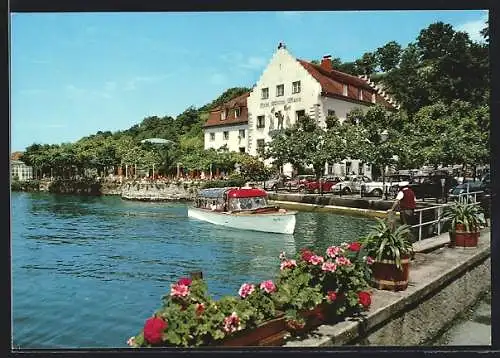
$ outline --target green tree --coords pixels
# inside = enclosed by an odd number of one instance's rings
[[[375,53],[376,58],[380,68],[383,72],[388,72],[398,67],[400,60],[402,51],[402,47],[398,43],[394,41],[390,41],[385,45],[377,49]]]

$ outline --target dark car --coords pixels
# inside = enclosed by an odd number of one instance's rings
[[[330,177],[324,177],[322,178],[318,181],[316,180],[305,183],[305,190],[310,193],[320,193],[320,188],[322,189],[321,191],[325,193],[327,192],[331,192],[332,191],[332,187],[337,183],[341,181],[341,179],[342,178],[329,176]]]
[[[428,198],[441,198],[453,188],[457,186],[458,184],[457,180],[447,173],[445,172],[435,172],[428,175],[422,175],[414,176],[411,180],[409,186],[414,192],[417,199]],[[442,182],[442,178],[444,181],[444,188]]]
[[[468,192],[472,193],[475,192],[481,192],[476,195],[479,202],[483,196],[491,193],[491,188],[490,173],[483,176],[480,180],[474,181],[469,181],[465,183],[456,186],[449,191],[449,198],[454,199],[458,198],[461,195]]]

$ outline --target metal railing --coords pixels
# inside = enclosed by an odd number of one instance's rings
[[[422,241],[422,227],[428,225],[437,224],[437,235],[440,235],[444,223],[448,221],[447,219],[443,218],[443,212],[445,208],[451,206],[451,202],[446,204],[438,205],[435,206],[417,209],[414,210],[414,215],[418,214],[419,219],[418,224],[412,225],[411,228],[414,229],[418,228],[418,241]],[[462,203],[468,202],[477,205],[481,204],[477,200],[477,195],[483,193],[482,191],[478,191],[474,192],[467,192],[457,195],[458,201]],[[423,218],[423,212],[430,210],[437,210],[437,219],[432,220],[428,221],[422,222]]]

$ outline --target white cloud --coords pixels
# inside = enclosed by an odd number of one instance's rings
[[[266,61],[267,60],[262,57],[248,57],[245,62],[240,63],[240,67],[246,68],[249,69],[260,69],[265,65]]]
[[[258,70],[263,68],[266,62],[266,59],[262,57],[257,56],[253,56],[245,57],[242,53],[238,52],[229,52],[231,53],[222,54],[220,57],[222,60],[230,64],[230,66],[245,69],[254,70]]]
[[[471,40],[478,42],[484,42],[484,39],[480,33],[481,30],[486,27],[486,22],[488,18],[488,14],[486,13],[481,19],[470,21],[463,24],[457,26],[455,30],[467,32],[468,33]]]

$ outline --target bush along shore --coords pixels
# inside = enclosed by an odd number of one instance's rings
[[[374,261],[369,257],[361,257],[361,245],[357,242],[329,247],[322,256],[308,249],[303,249],[293,259],[283,252],[277,260],[280,270],[276,281],[268,280],[258,283],[242,283],[237,296],[225,296],[217,300],[212,299],[207,292],[207,286],[201,277],[183,278],[171,285],[169,294],[163,296],[163,305],[146,321],[142,330],[136,335],[129,338],[128,345],[132,347],[147,347],[168,346],[172,347],[264,345],[277,346],[283,344],[287,336],[298,336],[326,322],[336,322],[348,317],[361,317],[371,304],[371,295],[368,282],[371,273],[370,266]]]

